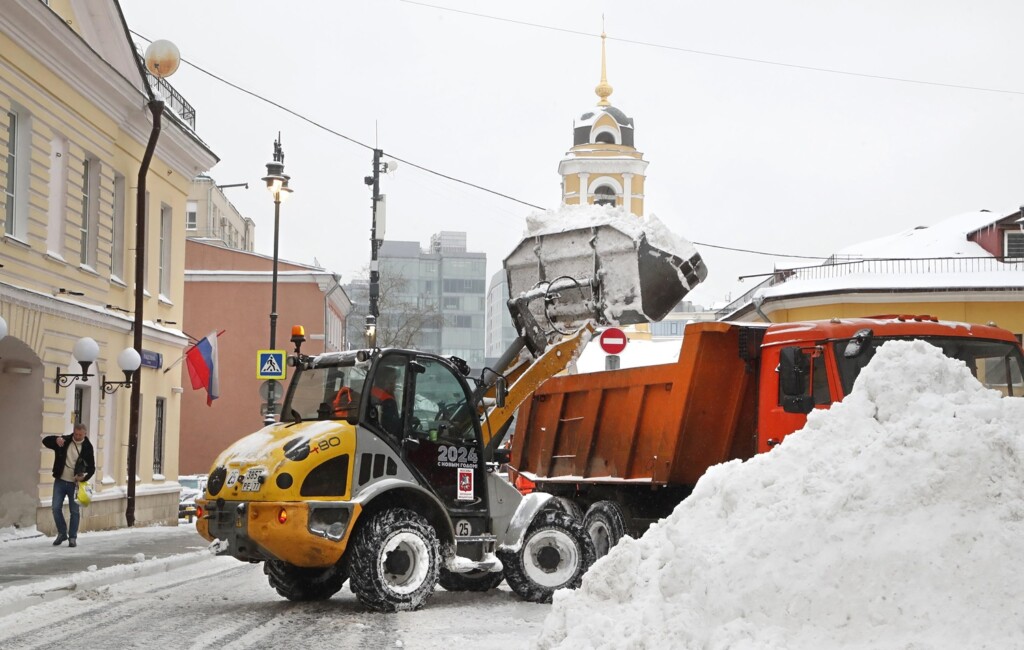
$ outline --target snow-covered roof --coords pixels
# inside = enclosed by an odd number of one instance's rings
[[[876,263],[864,262],[836,266],[834,274],[828,277],[802,277],[798,275],[782,283],[762,289],[757,293],[764,298],[845,291],[886,290],[937,290],[1024,289],[1024,264],[1002,264],[1006,268],[971,272],[970,268],[940,272],[928,271],[923,267],[915,272],[885,272]],[[1001,264],[993,260],[992,265]],[[880,262],[899,262],[884,260]]]
[[[848,246],[836,252],[828,264],[796,269],[781,282],[757,290],[753,296],[763,298],[850,291],[1019,289],[1024,288],[1024,262],[1001,262],[977,243],[968,240],[968,236],[1014,214],[1016,210],[997,212],[981,210],[953,216],[928,227],[918,227]]]
[[[982,229],[1016,212],[1016,210],[1003,213],[980,210],[950,217],[931,226],[922,226],[848,246],[835,252],[835,259],[840,260],[852,258],[917,258],[940,257],[991,257],[989,253],[977,244],[966,239],[969,234]]]

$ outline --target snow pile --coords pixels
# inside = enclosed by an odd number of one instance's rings
[[[699,482],[692,496],[638,540],[625,539],[590,570],[578,592],[559,591],[536,645],[541,648],[910,648],[1019,648],[1024,638],[1024,563],[1024,398],[1003,398],[978,384],[963,363],[944,357],[938,349],[921,341],[885,343],[859,378],[851,395],[828,411],[814,411],[806,427],[769,454],[712,468]]]

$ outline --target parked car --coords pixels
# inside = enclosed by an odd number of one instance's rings
[[[190,524],[196,514],[196,498],[200,496],[205,490],[207,477],[202,475],[186,475],[178,477],[178,482],[182,487],[179,499],[179,519],[186,519]]]

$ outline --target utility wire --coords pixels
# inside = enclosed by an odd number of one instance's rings
[[[388,153],[387,157],[440,177],[460,183],[519,203],[539,210],[544,210],[544,208],[490,189],[426,168]]]
[[[718,58],[818,72],[881,80],[975,91],[1017,95],[1024,95],[1024,91],[957,84],[866,73],[830,68],[733,55],[632,39],[614,37],[609,35],[607,39],[612,41]],[[501,22],[589,37],[602,37],[599,34],[546,25],[446,7],[413,0],[398,0],[404,3]]]
[[[285,106],[279,103],[240,86],[209,71],[186,59],[181,58],[182,62],[186,63],[196,70],[241,92],[275,107],[313,126],[371,151],[376,148],[332,129]],[[389,152],[388,157],[433,175],[458,183],[543,211],[545,208],[461,179],[448,175],[395,156]],[[132,34],[147,41],[152,42],[149,38],[131,30]]]
[[[182,62],[186,63],[196,70],[210,77],[258,100],[271,105],[315,127],[369,150],[374,151],[373,147],[332,129],[281,104],[240,86],[209,71],[186,59],[181,58]],[[479,185],[444,174],[401,158],[390,153],[386,153],[387,157],[439,177],[443,178],[540,210],[545,208],[487,188]],[[692,242],[696,245],[725,250],[777,257],[816,259],[828,259],[823,257],[813,257],[772,253],[722,246],[697,242]],[[149,38],[130,29],[132,34],[147,41],[152,42]],[[423,3],[409,2],[414,5]],[[588,35],[582,32],[572,32]]]
[[[818,256],[795,255],[775,253],[745,249],[710,244],[694,241],[693,245],[724,250],[775,257],[798,258],[803,259],[824,260],[829,258]]]

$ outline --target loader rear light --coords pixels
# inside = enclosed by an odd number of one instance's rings
[[[282,507],[278,513],[277,518],[280,524],[285,524],[288,519],[288,514],[286,509]]]
[[[205,513],[204,509],[201,505],[197,505],[196,508],[196,515],[197,519],[202,519]]]

